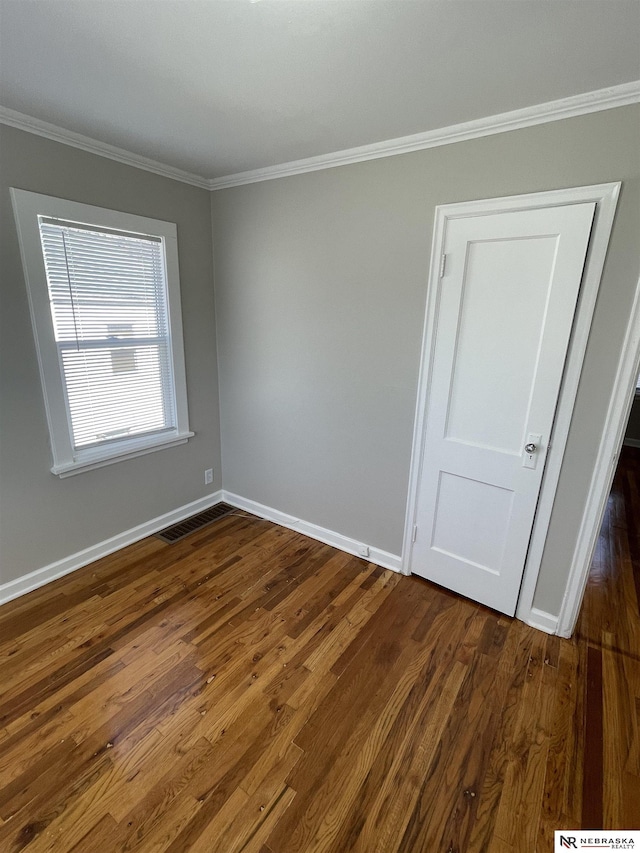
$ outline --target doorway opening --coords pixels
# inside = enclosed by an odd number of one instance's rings
[[[640,441],[633,445],[626,443],[622,447],[594,553],[576,629],[576,635],[586,639],[590,645],[608,651],[636,657],[640,651]]]

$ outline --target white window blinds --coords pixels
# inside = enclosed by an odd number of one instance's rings
[[[172,365],[164,245],[163,238],[123,232],[40,216],[38,222],[44,257],[54,332],[66,398],[66,404],[74,449],[89,448],[134,437],[176,429],[176,409]]]

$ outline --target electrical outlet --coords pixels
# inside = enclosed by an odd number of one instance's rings
[[[362,544],[358,546],[358,552],[361,557],[368,557],[370,553],[370,551],[369,546],[365,545],[366,544]]]
[[[204,477],[205,485],[208,485],[213,483],[213,469],[211,468],[205,470]]]

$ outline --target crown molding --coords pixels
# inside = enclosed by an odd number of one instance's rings
[[[0,124],[5,124],[101,156],[172,179],[212,191],[403,154],[523,128],[640,102],[640,80],[627,83],[417,134],[387,140],[317,156],[209,179],[108,144],[5,107],[0,106]]]
[[[640,80],[623,84],[487,117],[434,130],[272,166],[211,179],[207,185],[212,191],[289,176],[403,154],[523,128],[640,102]]]
[[[8,108],[0,106],[0,123],[44,137],[121,163],[205,189],[210,189],[210,181],[203,177],[159,162],[123,149],[77,133]]]

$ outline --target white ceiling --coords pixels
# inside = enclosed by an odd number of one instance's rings
[[[0,0],[0,103],[6,107],[201,176],[212,178],[431,130],[640,79],[640,2],[636,0],[241,0]]]

